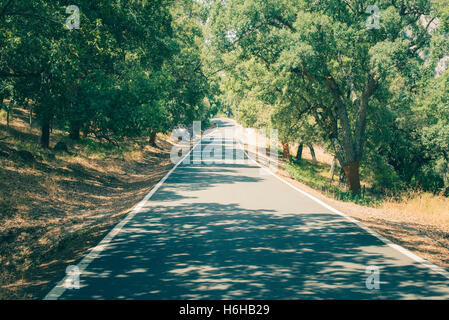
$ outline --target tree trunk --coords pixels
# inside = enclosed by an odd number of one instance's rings
[[[70,139],[75,140],[80,140],[80,126],[78,124],[72,123],[70,129],[70,131],[69,135]]]
[[[340,168],[339,179],[339,183],[346,183],[346,176],[345,172],[343,168]]]
[[[6,128],[9,129],[10,119],[10,112],[11,106],[9,105],[6,110],[7,110],[6,121]]]
[[[442,191],[441,194],[443,196],[448,196],[449,194],[449,179],[448,175],[449,171],[449,167],[447,164],[442,175],[443,177],[444,186]]]
[[[300,143],[298,147],[297,153],[296,156],[296,160],[298,161],[302,159],[303,145],[303,143]]]
[[[32,117],[33,111],[32,113],[32,108],[30,105],[29,112],[29,124],[30,134],[32,131]]]
[[[49,118],[45,118],[42,120],[41,129],[41,137],[40,142],[42,147],[45,148],[49,149],[50,133],[50,120]]]
[[[85,123],[83,126],[82,130],[83,134],[83,137],[85,138],[89,137],[88,136],[91,132],[90,127],[90,123]]]
[[[151,132],[149,141],[150,145],[155,146],[156,146],[156,138],[157,132]]]
[[[317,162],[317,160],[314,148],[312,144],[308,145],[308,147],[309,147],[312,158],[313,161],[316,162]]]
[[[283,149],[283,157],[288,160],[290,160],[290,155],[289,144],[287,143],[282,143]]]
[[[331,181],[333,181],[335,173],[336,166],[337,162],[337,158],[334,156],[331,167],[330,171],[331,177]]]
[[[360,193],[360,187],[361,189],[360,180],[359,170],[360,162],[358,161],[354,161],[343,166],[343,169],[345,173],[348,187],[350,191],[351,191],[353,195],[356,195]]]

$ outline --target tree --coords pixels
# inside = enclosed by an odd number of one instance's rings
[[[82,0],[77,2],[81,16],[79,29],[68,30],[65,25],[67,1],[40,1],[26,2],[8,1],[0,6],[0,81],[13,83],[12,95],[20,102],[31,101],[41,126],[41,145],[48,149],[50,142],[50,129],[52,122],[67,130],[71,139],[78,140],[82,130],[85,135],[92,134],[98,138],[110,141],[128,136],[148,135],[152,144],[157,132],[164,132],[174,127],[207,116],[202,102],[208,90],[207,82],[202,73],[201,53],[202,43],[201,28],[195,18],[204,14],[202,5],[186,1],[179,7],[169,0],[135,1],[96,1]]]
[[[14,79],[14,95],[17,99],[22,101],[29,97],[36,102],[36,110],[38,114],[42,130],[41,142],[43,146],[48,146],[50,122],[54,115],[59,96],[56,94],[52,95],[58,84],[55,80],[59,76],[57,67],[52,69],[52,63],[57,55],[64,24],[53,17],[53,12],[60,12],[60,3],[56,1],[48,4],[43,1],[37,1],[30,3],[7,1],[0,9],[0,41],[1,45],[0,54],[0,78],[5,79]]]
[[[428,44],[430,38],[426,30],[426,26],[417,23],[421,16],[431,14],[431,4],[427,1],[378,1],[382,19],[379,29],[368,29],[366,23],[368,1],[336,1],[330,0],[317,2],[303,1],[252,1],[234,0],[225,2],[217,2],[212,16],[215,40],[222,51],[228,51],[237,48],[241,50],[240,58],[256,57],[270,68],[289,75],[293,86],[297,87],[298,97],[331,142],[336,155],[345,170],[348,186],[355,195],[360,192],[360,183],[359,169],[366,140],[367,116],[371,105],[385,103],[385,94],[389,89],[389,84],[398,73],[406,76],[407,81],[416,81],[417,74],[413,67],[422,60],[419,56],[419,49]],[[226,35],[231,27],[236,37],[230,42]],[[410,30],[409,40],[404,38],[405,32]]]

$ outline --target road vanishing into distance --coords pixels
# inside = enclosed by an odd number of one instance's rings
[[[243,299],[449,299],[449,280],[443,271],[380,237],[284,182],[272,174],[265,173],[257,163],[248,161],[225,161],[221,163],[179,164],[164,181],[155,186],[151,198],[144,200],[138,208],[120,224],[88,255],[79,263],[80,273],[80,289],[64,289],[64,279],[47,295],[46,299]],[[379,269],[379,287],[370,289],[365,282],[374,275],[366,271],[370,265]],[[193,150],[192,157],[215,141],[206,136]],[[232,148],[236,153],[243,152],[240,145],[228,140],[222,143],[223,152]],[[232,120],[216,119],[217,131],[234,127]]]

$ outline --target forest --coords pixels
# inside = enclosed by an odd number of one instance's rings
[[[201,17],[201,12],[196,16],[191,12],[193,4],[162,0],[150,1],[87,1],[77,1],[78,12],[65,11],[74,3],[67,1],[3,1],[0,10],[1,23],[0,28],[0,101],[9,101],[1,106],[8,112],[15,106],[22,106],[29,110],[30,118],[36,117],[42,132],[40,142],[43,148],[49,148],[50,132],[53,127],[64,128],[73,140],[89,136],[115,143],[124,137],[147,136],[153,144],[156,133],[169,131],[176,126],[204,119],[207,112],[204,99],[208,92],[208,83],[201,71],[202,30],[196,19]],[[70,25],[73,14],[79,14],[78,25]]]
[[[150,144],[155,144],[156,133],[166,133],[179,126],[187,126],[195,120],[204,122],[217,113],[229,115],[247,127],[278,129],[284,158],[290,159],[290,145],[298,145],[297,159],[301,158],[303,146],[319,145],[335,158],[336,163],[342,170],[348,190],[355,194],[361,192],[361,176],[378,193],[418,189],[449,196],[449,75],[447,69],[449,46],[449,7],[446,0],[381,0],[377,1],[349,0],[343,1],[267,0],[225,0],[75,1],[24,1],[2,0],[0,6],[0,114],[7,124],[16,107],[28,109],[30,125],[34,120],[39,124],[41,148],[49,148],[53,128],[60,128],[74,141],[88,137],[118,146],[124,138],[147,137]]]

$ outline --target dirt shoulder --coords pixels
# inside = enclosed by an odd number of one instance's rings
[[[297,187],[321,200],[336,209],[356,219],[386,238],[393,242],[402,246],[429,261],[445,268],[449,268],[449,224],[448,216],[427,214],[420,212],[378,208],[373,208],[336,200],[326,197],[323,193],[311,188],[306,185],[295,180],[283,169],[282,161],[277,175]]]
[[[116,223],[122,219],[127,212],[145,196],[149,191],[173,166],[170,160],[170,150],[172,145],[167,137],[161,135],[157,140],[157,147],[149,147],[145,141],[126,141],[126,149],[97,151],[96,145],[69,144],[69,153],[33,149],[38,136],[38,132],[34,129],[28,132],[23,122],[16,120],[8,132],[4,126],[0,124],[0,135],[9,137],[0,141],[0,194],[0,299],[41,299],[56,282],[62,278],[68,265],[76,263],[91,247],[95,246]]]

